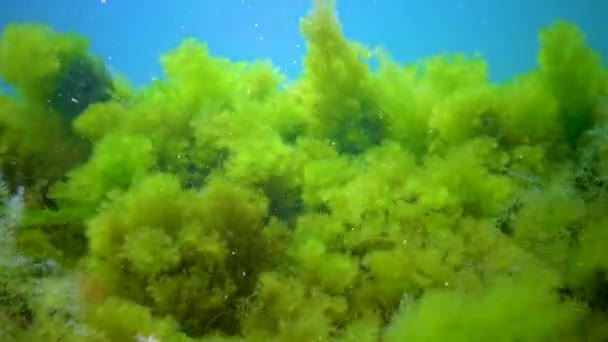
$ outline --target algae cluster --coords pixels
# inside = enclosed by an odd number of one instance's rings
[[[539,68],[500,84],[489,81],[484,59],[457,54],[431,57],[407,66],[392,61],[386,52],[345,40],[330,1],[317,0],[313,10],[300,23],[308,47],[302,77],[288,85],[270,62],[240,63],[211,55],[204,43],[190,39],[161,57],[166,78],[134,91],[125,80],[109,75],[81,37],[56,32],[40,24],[10,24],[0,37],[0,76],[16,90],[16,96],[0,95],[0,166],[2,171],[0,237],[0,341],[602,341],[608,339],[608,131],[608,70],[575,25],[560,20],[540,32]],[[377,59],[379,67],[371,71],[369,59]]]

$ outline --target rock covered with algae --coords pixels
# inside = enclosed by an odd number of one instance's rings
[[[15,88],[16,96],[0,95],[1,200],[0,338],[7,341],[597,341],[608,339],[608,263],[603,255],[608,243],[608,125],[608,70],[575,25],[559,20],[541,32],[538,68],[500,84],[490,82],[484,59],[460,54],[434,56],[410,65],[398,64],[386,53],[345,39],[330,1],[316,0],[314,8],[300,23],[307,45],[303,76],[288,85],[270,62],[240,63],[212,55],[204,43],[189,38],[161,58],[166,77],[137,91],[113,75],[90,53],[85,39],[35,24],[8,25],[0,39],[0,76]],[[380,61],[377,70],[369,67],[371,57]]]

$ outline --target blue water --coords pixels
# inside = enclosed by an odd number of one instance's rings
[[[299,33],[299,19],[308,12],[312,5],[312,0],[146,0],[53,0],[3,0],[0,15],[0,28],[11,22],[33,21],[47,23],[59,31],[74,31],[90,38],[92,52],[104,59],[108,66],[126,76],[136,85],[142,85],[157,77],[163,77],[158,57],[164,52],[176,47],[183,38],[192,37],[207,42],[212,53],[236,60],[269,59],[291,78],[296,78],[301,71],[301,61],[305,51],[305,45]],[[415,1],[407,0],[338,0],[337,9],[346,37],[371,46],[382,46],[399,62],[411,62],[429,55],[445,52],[481,53],[489,63],[491,79],[501,81],[535,66],[538,31],[556,18],[563,18],[578,24],[587,35],[589,44],[608,60],[608,26],[607,22],[608,1],[596,0],[464,0],[458,1],[436,0]]]

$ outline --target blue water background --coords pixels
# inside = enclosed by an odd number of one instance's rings
[[[59,32],[74,31],[90,39],[92,52],[102,58],[110,68],[126,76],[137,86],[145,85],[153,78],[163,77],[159,58],[161,54],[176,47],[183,38],[192,37],[207,42],[212,54],[219,55],[235,60],[271,59],[289,78],[298,78],[305,46],[299,31],[299,19],[313,7],[311,0],[105,0],[105,4],[100,0],[1,0],[0,29],[11,22],[33,21],[49,24]],[[502,81],[536,66],[536,52],[538,48],[538,31],[557,18],[563,18],[578,24],[587,36],[589,44],[607,60],[608,50],[608,0],[464,0],[458,1],[436,0],[337,0],[337,11],[346,36],[370,46],[381,46],[400,62],[412,62],[427,56],[445,52],[481,53],[489,63],[491,80]]]

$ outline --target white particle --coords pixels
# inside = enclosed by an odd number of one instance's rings
[[[158,340],[152,335],[148,337],[145,337],[141,335],[138,335],[137,337],[137,341],[140,342],[158,342]]]

